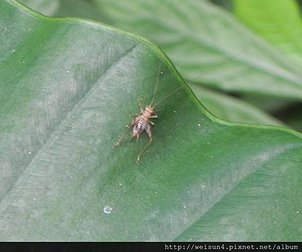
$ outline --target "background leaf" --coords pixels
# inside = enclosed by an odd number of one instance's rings
[[[202,87],[198,85],[190,85],[199,100],[206,104],[207,109],[213,113],[216,117],[229,121],[236,122],[253,123],[275,125],[283,125],[281,122],[268,115],[260,110],[256,107],[239,99],[234,97],[221,94],[212,90],[207,89]]]
[[[301,64],[302,62],[302,27],[301,18],[297,3],[293,0],[261,1],[257,0],[253,1],[237,1],[235,0],[234,9],[235,14],[246,24],[269,41],[276,45],[291,56]]]
[[[98,0],[100,6],[111,20],[113,24],[121,28],[135,32],[149,38],[159,44],[173,61],[186,79],[193,82],[206,84],[223,90],[254,93],[300,100],[302,96],[302,89],[301,82],[302,76],[300,70],[285,56],[246,29],[227,13],[205,1],[196,1],[192,0],[184,1],[143,1],[139,0],[129,1],[116,1]],[[204,75],[210,69],[219,69],[219,71],[212,71]]]
[[[172,64],[158,48],[142,38],[95,23],[73,19],[55,19],[42,17],[29,11],[14,1],[0,1],[1,40],[0,45],[0,94],[1,114],[0,138],[1,190],[0,215],[0,237],[4,240],[25,240],[124,241],[216,240],[223,241],[285,240],[290,241],[299,240],[302,234],[301,221],[302,203],[301,172],[302,146],[301,135],[293,131],[274,127],[247,126],[219,121],[208,113],[191,92]],[[147,104],[153,96],[159,65],[161,69],[156,100],[166,97],[157,107],[159,117],[153,130],[154,142],[145,154],[140,164],[134,165],[137,155],[147,141],[144,137],[136,144],[127,140],[117,150],[112,147],[132,114],[138,112],[137,98],[142,96]]]

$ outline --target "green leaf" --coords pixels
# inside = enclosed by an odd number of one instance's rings
[[[280,48],[302,64],[302,29],[301,16],[296,2],[291,0],[268,0],[264,1],[258,0],[251,1],[245,0],[238,0],[234,2],[235,4],[235,14],[246,24],[263,37]]]
[[[240,241],[269,240],[299,240],[301,236],[302,191],[301,184],[302,140],[300,134],[281,128],[255,127],[225,123],[211,116],[197,100],[177,72],[172,64],[156,46],[141,38],[97,23],[72,19],[55,19],[42,17],[30,11],[14,1],[0,1],[0,109],[0,179],[0,236],[2,241],[15,240],[131,241],[212,240]],[[130,131],[126,140],[117,148],[112,148],[130,118],[129,114],[138,113],[137,99],[142,96],[146,104],[151,101],[155,90],[155,101],[162,101],[156,108],[159,117],[154,120],[153,134],[154,142],[144,154],[139,165],[134,164],[137,156],[147,142],[147,136],[142,136],[138,143],[130,142]],[[159,66],[161,73],[157,81]]]
[[[191,87],[198,98],[205,106],[209,111],[219,118],[225,120],[235,122],[252,123],[274,125],[283,125],[282,123],[269,115],[260,110],[256,107],[239,99],[204,88],[198,85],[191,85]]]
[[[301,71],[290,58],[281,53],[245,28],[241,24],[225,11],[212,5],[206,1],[186,0],[170,0],[166,1],[156,0],[151,1],[145,0],[117,1],[107,0],[98,0],[101,9],[113,23],[119,27],[139,34],[151,39],[161,46],[187,80],[196,83],[203,83],[223,90],[254,93],[300,100],[302,96],[302,76]]]

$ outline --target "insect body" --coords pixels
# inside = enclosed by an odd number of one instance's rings
[[[140,106],[141,114],[135,117],[132,121],[131,126],[133,126],[132,134],[132,138],[136,138],[136,140],[138,140],[141,134],[145,131],[147,134],[149,138],[149,142],[148,142],[140,153],[137,158],[137,162],[139,162],[141,156],[151,143],[152,141],[152,134],[151,125],[155,125],[154,124],[150,119],[157,118],[157,115],[154,110],[154,107],[150,105],[146,106],[144,110],[143,109],[140,103]]]

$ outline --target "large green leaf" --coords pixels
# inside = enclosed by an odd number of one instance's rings
[[[144,240],[290,240],[300,240],[302,233],[301,221],[302,205],[301,195],[302,169],[302,140],[300,134],[281,128],[255,127],[225,123],[212,117],[192,94],[171,63],[156,46],[143,39],[96,23],[71,19],[54,19],[42,17],[29,11],[13,1],[0,1],[0,91],[0,154],[1,175],[0,230],[1,240],[95,240],[99,241]],[[153,129],[154,141],[137,166],[134,161],[147,140],[145,136],[137,143],[129,141],[129,136],[119,148],[112,148],[130,118],[129,114],[138,113],[137,98],[142,96],[146,104],[151,101],[155,89],[156,101],[163,101],[156,107],[159,116]],[[155,88],[159,66],[160,71],[158,88]]]

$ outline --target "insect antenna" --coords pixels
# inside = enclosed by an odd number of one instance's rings
[[[153,103],[154,101],[158,86],[159,77],[160,73],[160,63],[159,66],[158,72],[157,81],[154,93],[151,104],[152,106],[152,103],[154,108],[156,106],[159,104],[164,100],[170,96],[176,93],[179,89],[183,88],[182,86],[177,88],[169,94],[165,96],[155,103],[154,104]],[[226,60],[225,60],[214,67],[204,72],[200,75],[203,76],[211,72],[212,72],[219,67],[223,65],[228,61]],[[242,50],[235,54],[236,55],[231,56],[232,59],[237,57],[243,53],[245,51],[243,50]]]
[[[158,69],[157,78],[154,90],[153,96],[150,104],[152,105],[154,101],[157,91],[159,82],[160,71],[161,67],[161,62],[159,62]]]
[[[172,95],[178,91],[182,88],[184,87],[182,86],[181,86],[177,88],[173,91],[167,95],[163,97],[153,105],[153,107],[157,106],[159,104],[167,98]]]

